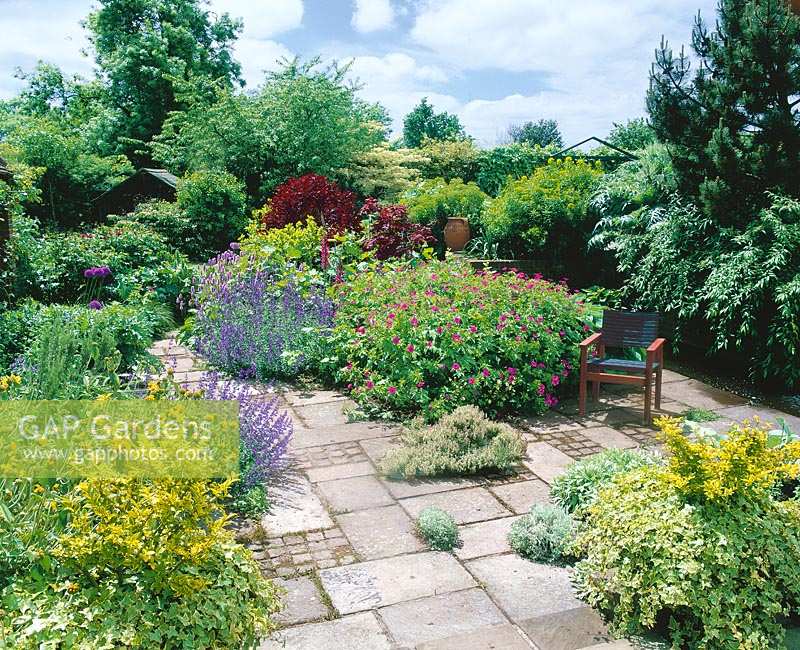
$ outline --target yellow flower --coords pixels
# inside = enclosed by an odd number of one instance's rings
[[[40,484],[36,484],[36,485],[33,489],[33,491],[37,494],[41,494],[45,492],[45,488],[41,485]]]
[[[161,387],[157,381],[150,381],[147,386],[148,391],[151,393],[156,393],[160,391]]]
[[[105,393],[98,396],[95,401],[101,403],[105,403],[109,401],[111,397],[111,393]]]
[[[9,381],[8,377],[4,376],[0,378],[0,391],[4,391],[8,390],[9,386]]]
[[[12,374],[8,376],[9,381],[15,383],[16,385],[20,385],[22,380],[21,376],[20,376],[16,374]]]
[[[147,401],[155,401],[155,396],[152,394],[148,394],[144,399]]]

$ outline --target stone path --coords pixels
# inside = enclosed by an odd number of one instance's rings
[[[637,647],[626,641],[614,641],[599,616],[574,596],[569,569],[535,564],[511,553],[506,538],[510,525],[534,504],[548,502],[548,484],[572,462],[609,447],[626,448],[657,445],[654,428],[641,425],[642,399],[640,394],[608,386],[583,420],[577,417],[577,402],[571,399],[543,417],[523,419],[515,423],[528,443],[526,458],[516,475],[409,481],[391,481],[379,476],[375,465],[397,441],[398,428],[382,424],[348,421],[347,412],[353,405],[346,397],[332,391],[299,391],[287,388],[279,390],[280,399],[296,424],[291,449],[293,472],[270,490],[274,510],[246,532],[248,543],[266,576],[274,579],[286,590],[284,611],[280,615],[281,630],[262,642],[261,650],[411,650],[580,650],[619,650]],[[748,405],[745,400],[667,370],[664,377],[662,412],[677,415],[692,407],[714,410],[721,418],[710,425],[719,427],[757,415],[771,422],[782,416],[793,429],[800,431],[800,419],[770,409]],[[429,504],[442,507],[458,521],[463,545],[452,554],[430,551],[414,533],[414,517]],[[177,380],[194,385],[201,377],[197,359],[186,349],[164,340],[152,351],[174,365]]]

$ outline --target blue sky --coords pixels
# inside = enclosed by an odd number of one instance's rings
[[[352,61],[351,74],[365,85],[361,93],[367,99],[385,104],[399,129],[403,116],[425,95],[438,109],[458,113],[469,134],[485,147],[503,140],[509,124],[542,118],[557,119],[569,144],[593,135],[605,136],[612,123],[643,115],[645,90],[653,52],[663,33],[675,46],[687,42],[697,10],[713,23],[715,0],[531,0],[212,0],[209,9],[243,18],[245,27],[236,49],[248,86],[258,85],[265,69],[273,69],[279,57],[296,55]],[[0,0],[4,35],[0,47],[0,97],[8,97],[20,87],[12,75],[15,67],[30,68],[40,59],[58,63],[67,71],[91,75],[93,62],[81,53],[88,45],[79,23],[92,7],[92,0]]]

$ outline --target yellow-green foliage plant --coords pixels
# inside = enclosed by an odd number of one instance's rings
[[[274,627],[269,617],[280,608],[277,588],[263,578],[249,551],[235,542],[226,526],[228,519],[219,504],[227,493],[229,483],[167,480],[149,481],[131,479],[108,482],[84,480],[62,499],[60,505],[71,519],[55,545],[45,573],[36,572],[9,585],[0,596],[5,611],[0,611],[0,639],[16,648],[59,647],[94,649],[124,647],[159,648],[250,648]]]
[[[800,449],[795,442],[771,448],[768,433],[761,425],[736,426],[719,438],[685,439],[678,419],[660,419],[670,462],[666,467],[645,467],[617,477],[612,485],[601,490],[596,501],[587,509],[586,520],[574,547],[583,558],[576,568],[576,584],[581,598],[609,615],[613,631],[623,636],[655,629],[668,635],[674,648],[694,648],[706,650],[763,650],[782,647],[784,631],[779,620],[800,608],[800,502],[775,498],[775,487],[796,476]]]
[[[278,268],[288,263],[303,264],[313,267],[320,265],[321,242],[326,230],[309,215],[305,223],[289,224],[279,228],[273,228],[265,231],[261,225],[264,212],[270,209],[268,205],[254,212],[253,219],[247,227],[247,234],[240,244],[243,259],[268,262],[272,266]]]

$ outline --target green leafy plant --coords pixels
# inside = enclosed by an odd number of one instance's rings
[[[529,560],[551,564],[563,564],[570,556],[569,548],[576,532],[576,526],[571,517],[566,511],[559,507],[548,504],[534,504],[529,513],[513,523],[508,536],[508,540],[511,547],[516,553]]]
[[[507,425],[491,421],[477,407],[463,406],[444,416],[434,426],[426,427],[421,423],[413,424],[406,428],[401,436],[402,446],[387,453],[380,465],[381,470],[388,475],[408,478],[454,474],[469,474],[488,469],[509,470],[519,462],[524,454],[525,444],[520,434]]]
[[[589,200],[603,172],[601,166],[568,158],[550,161],[526,176],[508,183],[496,199],[484,211],[482,219],[484,235],[489,242],[498,243],[501,250],[513,258],[525,258],[533,254],[564,262],[577,256],[583,258],[592,226],[588,208]]]
[[[552,482],[551,495],[556,504],[568,512],[579,515],[596,500],[600,490],[611,484],[616,477],[639,468],[657,465],[663,462],[657,453],[637,450],[615,449],[608,449],[584,459],[574,462]]]
[[[450,514],[438,507],[428,507],[421,511],[416,522],[416,527],[419,534],[428,544],[432,550],[441,551],[450,551],[460,544],[458,526]]]
[[[711,410],[700,408],[689,408],[682,413],[682,418],[695,422],[711,422],[719,420],[721,418],[718,414]]]
[[[612,484],[602,489],[589,509],[574,549],[585,557],[577,565],[575,577],[579,593],[589,604],[610,614],[612,631],[623,636],[657,628],[669,635],[674,646],[723,649],[780,647],[784,634],[779,619],[800,607],[800,502],[774,499],[773,488],[789,474],[797,474],[800,446],[795,442],[774,448],[767,447],[768,431],[758,427],[734,427],[725,440],[687,440],[677,419],[662,421],[670,460],[668,467],[649,467],[618,475]]]
[[[476,160],[477,169],[474,180],[483,191],[492,197],[497,196],[509,182],[524,176],[531,175],[537,167],[544,165],[555,151],[551,149],[544,149],[523,143],[506,145],[480,151]]]
[[[344,285],[333,286],[339,304],[320,369],[350,391],[362,406],[374,413],[389,413],[402,417],[422,413],[431,421],[463,404],[474,404],[492,416],[508,411],[541,412],[558,402],[558,394],[569,389],[577,357],[578,344],[586,335],[585,309],[564,286],[514,273],[480,272],[458,261],[416,263],[412,261],[362,272]]]

